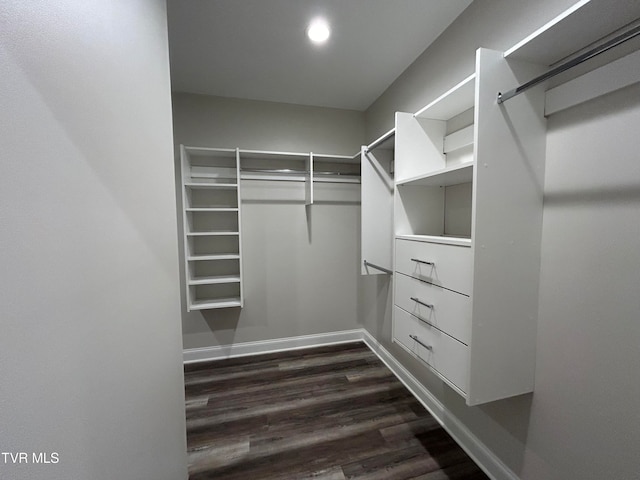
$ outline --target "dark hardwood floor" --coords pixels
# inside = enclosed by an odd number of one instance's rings
[[[332,480],[354,479],[381,480],[401,480],[488,479],[485,475],[376,356],[362,342],[186,365],[185,380],[189,465],[190,479],[286,480],[301,479]]]

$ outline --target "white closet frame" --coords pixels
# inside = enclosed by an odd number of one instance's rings
[[[602,0],[582,0],[505,52],[478,49],[475,72],[415,113],[396,113],[395,149],[394,229],[387,234],[397,242],[394,251],[394,341],[421,361],[472,406],[533,391],[535,380],[535,355],[546,133],[545,116],[639,81],[640,53],[634,52],[598,68],[562,76],[548,92],[544,83],[499,105],[497,95],[537,77],[568,56],[578,55],[598,39],[616,34],[631,21],[640,17],[640,2],[631,2],[611,12]],[[443,192],[454,188],[470,194],[466,206]],[[468,233],[449,236],[446,225],[464,226],[467,222]],[[363,213],[370,202],[363,175]],[[473,124],[452,128],[469,119],[473,108]],[[369,240],[363,222],[363,252]],[[420,256],[438,257],[434,262]],[[415,293],[435,299],[427,301]]]

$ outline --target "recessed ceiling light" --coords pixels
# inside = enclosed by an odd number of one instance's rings
[[[317,19],[312,21],[309,25],[307,29],[307,36],[313,43],[317,44],[321,44],[325,43],[328,39],[330,35],[330,29],[326,21],[321,19]]]

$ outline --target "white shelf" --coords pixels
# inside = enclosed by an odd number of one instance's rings
[[[218,308],[241,307],[242,305],[241,299],[237,297],[233,297],[231,298],[224,298],[212,300],[213,299],[201,300],[197,300],[190,303],[190,309],[193,310],[214,309]]]
[[[461,184],[471,182],[473,178],[473,163],[466,163],[464,164],[456,165],[429,173],[407,179],[397,183],[398,186],[407,185],[434,186],[443,187]]]
[[[186,290],[187,311],[234,307],[243,307],[241,208],[241,192],[239,150],[201,147],[188,147],[181,144],[181,174],[182,186],[183,242],[185,269],[183,280]]]
[[[356,164],[360,163],[359,160],[359,154],[357,157],[351,156],[313,153],[314,162],[320,162],[335,163]]]
[[[237,189],[238,187],[237,183],[221,183],[201,182],[203,183],[195,182],[189,182],[185,183],[185,187],[193,189]]]
[[[188,232],[185,234],[189,237],[193,237],[220,236],[238,236],[240,232],[234,231],[209,231],[207,232]]]
[[[474,106],[475,84],[476,75],[472,74],[423,108],[414,114],[415,117],[420,118],[442,120],[447,120],[473,107]]]
[[[470,238],[456,237],[439,236],[423,235],[396,235],[396,239],[400,239],[433,243],[470,247],[472,246],[472,241]]]
[[[296,160],[305,161],[310,157],[310,153],[306,152],[284,152],[280,151],[246,150],[240,149],[239,151],[240,159],[259,159],[282,160]]]
[[[475,129],[474,125],[470,125],[470,126],[463,128],[444,137],[443,153],[447,154],[471,145],[473,146]]]
[[[203,254],[201,255],[191,255],[187,257],[187,261],[200,261],[211,260],[215,261],[220,260],[231,260],[240,259],[240,254]]]
[[[238,212],[239,208],[217,207],[195,207],[193,208],[186,208],[185,211],[188,212]]]
[[[239,275],[224,275],[220,276],[210,276],[193,278],[189,280],[189,286],[198,285],[223,284],[234,283],[238,283],[242,280]]]
[[[227,180],[235,182],[237,181],[237,176],[232,172],[216,172],[200,171],[196,168],[208,168],[206,167],[194,167],[190,175],[190,179],[196,179],[200,178],[204,179],[208,179]],[[204,183],[215,184],[215,182],[201,182]],[[219,184],[227,184],[222,182],[216,183]],[[196,184],[199,182],[189,182]]]
[[[505,52],[504,57],[510,59],[523,60],[542,65],[552,65],[568,57],[617,30],[621,29],[640,16],[640,2],[621,0],[581,0],[546,24],[529,35]]]
[[[228,158],[235,158],[236,151],[235,149],[219,148],[202,147],[186,146],[185,144],[184,148],[187,153],[192,156],[208,156]]]

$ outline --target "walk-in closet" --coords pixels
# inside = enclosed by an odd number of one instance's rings
[[[640,2],[636,0],[217,0],[43,1],[0,0],[0,137],[5,157],[0,178],[0,262],[2,266],[0,358],[0,479],[304,480],[567,480],[636,479],[640,470],[640,381],[640,294]]]

